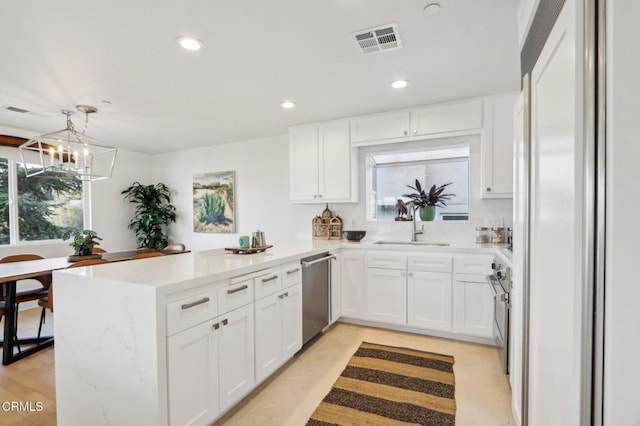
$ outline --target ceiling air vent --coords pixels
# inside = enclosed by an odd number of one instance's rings
[[[402,47],[398,26],[395,24],[390,24],[356,32],[351,34],[361,50],[362,54],[369,54],[382,52],[397,49]]]
[[[29,111],[25,109],[20,108],[11,106],[7,106],[6,109],[14,112],[21,113],[28,113]]]

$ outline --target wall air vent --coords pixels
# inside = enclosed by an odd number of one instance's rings
[[[7,110],[19,113],[28,113],[29,111],[25,109],[20,108],[11,106],[7,106],[6,108]]]
[[[402,47],[402,42],[400,38],[399,30],[397,24],[389,24],[352,33],[353,38],[358,45],[363,54],[367,54],[378,53],[398,49]]]

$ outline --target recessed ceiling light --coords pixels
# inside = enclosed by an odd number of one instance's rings
[[[424,14],[429,15],[434,15],[438,13],[440,9],[440,4],[438,3],[431,3],[424,7],[423,12]]]
[[[408,85],[408,81],[406,80],[397,80],[391,83],[391,85],[392,88],[398,89],[406,87]]]
[[[285,109],[291,109],[295,107],[296,105],[294,102],[290,101],[285,101],[280,105]]]
[[[199,50],[202,46],[202,42],[196,38],[184,36],[181,36],[176,39],[180,46],[185,49],[191,51],[195,51]]]

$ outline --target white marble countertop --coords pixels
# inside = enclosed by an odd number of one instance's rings
[[[204,250],[169,256],[159,257],[58,271],[54,274],[68,274],[83,275],[99,279],[120,281],[138,285],[149,286],[171,292],[247,274],[293,261],[297,261],[301,258],[328,251],[343,249],[353,249],[450,253],[485,254],[498,254],[510,263],[510,252],[503,246],[491,244],[461,243],[451,243],[447,246],[396,244],[376,244],[376,239],[351,242],[344,240],[325,241],[305,238],[273,242],[273,247],[261,253],[249,254],[233,254],[222,249]]]

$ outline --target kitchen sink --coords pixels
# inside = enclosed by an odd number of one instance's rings
[[[430,246],[448,246],[451,244],[447,243],[435,242],[430,242],[414,241],[416,242],[408,241],[377,241],[373,243],[375,244],[388,245],[407,245]]]

